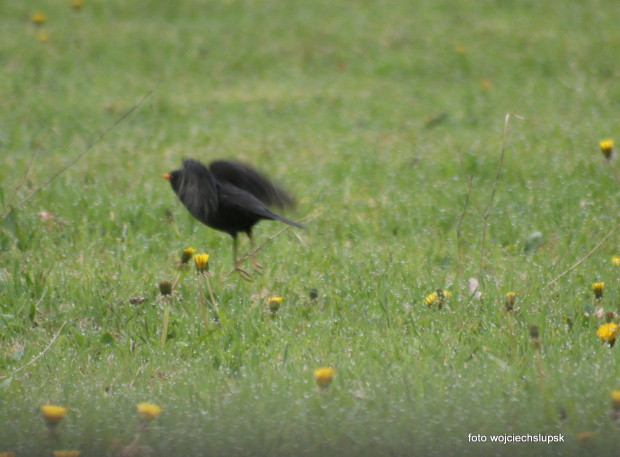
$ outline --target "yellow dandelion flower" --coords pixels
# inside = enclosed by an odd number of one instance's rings
[[[150,403],[144,402],[137,405],[137,410],[139,415],[143,420],[147,421],[151,421],[160,415],[163,409],[157,405]]]
[[[192,258],[196,250],[190,247],[183,250],[180,261],[183,265],[187,264]]]
[[[209,255],[207,254],[196,254],[195,253],[194,258],[196,269],[199,274],[203,273],[208,272],[208,261]]]
[[[594,294],[596,299],[601,299],[603,295],[604,283],[602,282],[598,282],[600,283],[593,283],[592,286]]]
[[[461,45],[457,45],[455,49],[456,53],[462,55],[467,53],[465,46]]]
[[[328,388],[332,381],[334,376],[335,370],[329,367],[322,367],[314,370],[315,381],[320,388],[324,389]]]
[[[613,150],[613,141],[611,140],[601,140],[599,144],[602,153],[607,160],[609,160],[612,158]]]
[[[513,310],[516,298],[516,294],[513,292],[507,292],[505,296],[505,306],[507,311],[511,311]]]
[[[83,6],[83,1],[81,0],[73,0],[72,3],[72,8],[77,11],[81,10],[81,9]]]
[[[612,265],[615,266],[620,266],[620,256],[616,256],[612,257]]]
[[[425,297],[424,302],[427,306],[437,305],[441,305],[445,299],[449,297],[452,293],[447,290],[437,289],[436,291],[430,294]]]
[[[49,33],[43,30],[39,30],[41,31],[37,31],[36,36],[37,41],[41,43],[44,43],[48,41],[49,39]]]
[[[487,79],[485,79],[481,81],[480,85],[483,90],[487,91],[491,89],[492,85],[491,81]]]
[[[277,312],[279,309],[282,301],[282,297],[269,297],[268,300],[269,310],[273,313]]]
[[[35,11],[31,16],[30,18],[33,23],[38,26],[42,25],[46,21],[46,17],[45,14],[40,11]]]
[[[612,389],[611,394],[612,405],[615,410],[620,410],[620,390],[613,390]]]
[[[590,444],[592,440],[593,440],[595,436],[595,432],[581,432],[577,434],[577,438],[580,443],[583,444]]]
[[[41,407],[41,411],[44,419],[48,426],[53,427],[57,425],[66,415],[68,410],[64,407],[51,405],[45,405]]]
[[[56,450],[58,451],[53,451],[53,456],[56,457],[78,457],[81,453],[81,451],[77,450]]]
[[[615,342],[616,337],[619,328],[617,324],[613,323],[607,323],[600,326],[597,331],[597,335],[601,341],[611,344]]]
[[[436,303],[438,302],[438,296],[437,292],[433,292],[425,297],[424,303],[429,306],[431,306]]]

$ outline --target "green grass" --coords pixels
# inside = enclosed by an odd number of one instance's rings
[[[594,310],[591,283],[606,282],[602,308],[617,313],[619,270],[610,263],[619,250],[616,233],[592,256],[549,288],[548,284],[586,254],[617,224],[618,204],[611,194],[619,188],[598,149],[598,140],[617,137],[617,111],[620,98],[616,52],[620,6],[615,0],[430,2],[382,1],[89,1],[76,13],[68,0],[1,3],[0,68],[0,230],[0,451],[15,451],[17,456],[43,455],[52,448],[81,449],[83,456],[112,454],[137,436],[158,455],[549,455],[614,454],[619,424],[610,419],[610,390],[620,388],[616,351],[597,341],[598,318],[582,316]],[[265,271],[251,283],[227,274],[232,266],[231,238],[194,222],[160,175],[178,167],[182,158],[237,158],[266,171],[295,195],[300,205],[289,217],[304,218],[309,230],[287,230],[259,252]],[[191,270],[181,277],[172,305],[168,341],[160,345],[163,311],[157,284],[178,277],[173,263],[188,246],[210,254],[211,281],[223,318],[204,331],[196,276]],[[483,223],[475,207],[488,205],[502,145],[504,118],[510,111],[528,120],[510,119],[504,159],[488,224],[481,280],[482,302],[467,294],[466,279],[478,276]],[[152,88],[152,95],[73,166],[24,204],[14,206],[75,156]],[[564,434],[565,444],[471,444],[468,434],[527,434]],[[47,433],[38,407],[49,402],[69,408],[53,442]],[[141,431],[134,405],[144,400],[163,406],[163,414]],[[517,292],[513,350],[502,300],[507,291]],[[336,372],[331,388],[323,392],[314,384],[313,369],[330,365]],[[543,389],[527,330],[534,323],[540,328]],[[441,309],[424,305],[424,298],[439,287],[452,293]],[[265,221],[254,232],[259,243],[282,227]],[[276,318],[267,312],[267,296],[284,297]],[[534,251],[525,251],[528,236],[539,231],[544,244]],[[40,28],[29,21],[35,9],[48,17]],[[460,227],[470,175],[473,190]],[[583,432],[595,433],[587,444],[577,438]],[[33,152],[37,156],[19,188]],[[48,41],[36,40],[43,29]]]

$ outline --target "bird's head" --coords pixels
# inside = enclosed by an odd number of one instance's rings
[[[162,175],[163,178],[169,181],[172,187],[175,192],[177,191],[180,185],[181,180],[180,178],[181,170],[176,170],[170,173],[166,173]]]

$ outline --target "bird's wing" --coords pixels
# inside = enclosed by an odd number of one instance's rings
[[[247,192],[266,205],[279,207],[281,208],[294,206],[294,200],[281,188],[274,184],[267,178],[251,167],[236,162],[224,160],[218,160],[210,163],[209,168],[219,183],[225,182]]]
[[[249,193],[235,186],[225,182],[219,182],[219,196],[220,212],[225,213],[231,210],[233,213],[237,214],[246,212],[264,219],[269,219],[281,221],[289,225],[301,228],[306,228],[294,222],[269,210],[260,200]]]
[[[183,168],[177,193],[179,198],[193,216],[204,223],[206,223],[208,215],[217,210],[218,206],[216,182],[215,179],[209,170],[199,162],[187,159],[183,161]]]

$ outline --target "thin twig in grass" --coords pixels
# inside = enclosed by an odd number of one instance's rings
[[[527,122],[523,117],[509,112],[505,117],[502,145],[500,156],[497,169],[495,176],[489,201],[485,209],[483,211],[474,199],[471,191],[472,187],[473,177],[472,175],[468,181],[466,177],[467,187],[467,195],[462,214],[457,225],[457,248],[459,252],[459,279],[461,275],[460,232],[460,228],[464,217],[468,202],[470,199],[483,220],[483,227],[479,263],[479,269],[477,279],[481,280],[485,247],[486,238],[488,226],[488,221],[493,204],[498,185],[500,175],[503,163],[507,138],[508,124],[510,117],[514,117],[520,120]],[[465,169],[461,153],[459,150],[459,155],[461,166],[465,175],[466,176]]]
[[[40,139],[35,140],[34,146],[30,157],[27,165],[20,179],[14,188],[12,193],[4,207],[6,208],[10,207],[18,192],[25,180],[32,167],[34,160],[39,149],[41,145],[45,140],[50,131],[54,131],[56,133],[52,128],[48,128]]]
[[[43,312],[38,308],[38,307],[43,300],[46,294],[48,289],[46,288],[40,298],[34,306],[35,312],[42,316],[44,316]]]
[[[466,182],[467,190],[467,198],[472,201],[472,203],[477,211],[482,217],[483,212],[480,208],[473,195],[472,190],[474,175],[470,175],[468,180],[466,168],[464,164],[463,157],[461,151],[458,151],[459,158],[461,169],[465,178]]]
[[[505,117],[502,146],[501,152],[489,202],[485,210],[481,215],[483,219],[483,227],[479,265],[478,280],[481,280],[483,265],[484,252],[486,237],[488,226],[488,221],[493,204],[503,163],[507,138],[508,124],[510,117],[513,116],[521,120],[526,121],[523,117],[511,113],[507,113]]]
[[[184,272],[184,270],[185,269],[181,268],[178,275],[177,276],[175,280],[172,285],[171,290],[174,291],[180,279]]]
[[[561,274],[543,287],[546,288],[551,286],[586,260],[603,245],[606,240],[620,227],[620,223],[615,226],[612,229],[602,240],[598,242],[594,248],[587,254],[568,269]],[[611,163],[610,160],[606,160],[607,164],[610,168],[615,179],[620,186],[620,179],[615,169]]]
[[[94,138],[80,153],[47,180],[14,206],[14,207],[18,207],[29,200],[40,191],[73,165],[98,143],[103,137],[127,118],[132,113],[152,94],[153,90],[152,89],[128,110],[123,114],[111,125]],[[5,210],[0,218],[6,217],[10,210]]]
[[[544,288],[551,286],[586,260],[596,251],[600,248],[609,237],[620,227],[620,223],[615,226],[612,229],[592,250],[577,262],[553,280],[547,284]]]
[[[249,315],[252,310],[257,306],[260,301],[260,298],[253,303],[251,305],[248,309],[246,313],[241,320],[241,322],[245,321],[245,320]]]
[[[277,237],[284,232],[291,228],[291,225],[287,225],[274,234],[269,237],[261,244],[247,254],[243,256],[239,259],[239,263],[243,262],[257,253],[268,243]],[[313,215],[308,215],[294,222],[298,223],[303,221],[307,219]],[[233,269],[222,279],[226,279],[232,275],[237,269]]]
[[[456,229],[457,244],[458,264],[458,284],[462,284],[462,261],[461,238],[461,228],[467,209],[468,205],[471,195],[471,190],[473,178],[473,175],[471,175],[467,183],[467,193],[461,214],[458,221]],[[462,157],[459,151],[459,156],[461,159],[461,165],[462,163]]]
[[[35,362],[45,354],[52,346],[55,341],[61,333],[63,329],[66,324],[66,322],[62,324],[62,325],[55,336],[52,339],[46,348],[35,357],[31,360],[19,368],[8,374],[4,376],[0,376],[0,379],[4,379],[12,376]]]

